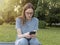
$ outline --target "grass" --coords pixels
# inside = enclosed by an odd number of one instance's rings
[[[37,36],[39,40],[40,40],[43,45],[60,45],[60,28],[52,27],[50,28],[44,29],[40,29],[40,31],[38,31],[38,36]]]
[[[15,25],[3,24],[5,25],[0,25],[0,42],[11,42],[15,41],[16,34],[16,30],[14,26]]]
[[[37,32],[37,37],[42,44],[43,45],[60,45],[60,28],[52,27],[48,27],[50,28],[43,29],[39,29],[38,34]],[[4,24],[5,25],[0,25],[0,42],[11,42],[15,41],[16,37],[16,30],[14,25]]]

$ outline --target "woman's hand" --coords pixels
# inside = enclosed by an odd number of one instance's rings
[[[32,37],[30,38],[36,38],[36,33],[34,34],[29,35]],[[34,32],[37,32],[35,29]]]
[[[31,38],[31,34],[30,36],[28,31],[27,33],[24,34],[24,37],[29,38]]]

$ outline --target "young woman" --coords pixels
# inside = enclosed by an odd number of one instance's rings
[[[27,3],[23,8],[22,16],[16,18],[16,24],[17,34],[17,38],[15,44],[16,45],[41,45],[37,38],[36,39],[36,34],[30,34],[31,30],[32,31],[36,32],[38,29],[38,19],[34,17],[34,9],[32,4],[31,3]],[[28,39],[30,39],[29,41],[28,43]]]

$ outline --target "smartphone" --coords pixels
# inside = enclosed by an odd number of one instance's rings
[[[35,31],[31,31],[30,34],[30,35],[35,34],[37,33]]]

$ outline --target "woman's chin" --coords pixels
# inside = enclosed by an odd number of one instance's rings
[[[31,18],[26,19],[29,20],[31,20]]]

